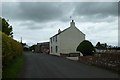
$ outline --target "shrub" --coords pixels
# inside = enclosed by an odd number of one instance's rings
[[[92,55],[93,54],[95,50],[94,47],[90,41],[86,40],[84,40],[84,41],[80,43],[76,50],[81,52],[84,56],[88,55]]]
[[[5,66],[13,60],[18,57],[22,55],[22,53],[23,49],[21,44],[15,40],[10,37],[9,37],[5,34],[1,32],[0,31],[0,35],[2,35],[2,60],[3,68]]]

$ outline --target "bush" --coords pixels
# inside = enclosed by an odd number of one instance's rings
[[[88,55],[92,55],[93,54],[95,50],[94,47],[90,41],[86,40],[84,40],[84,41],[80,43],[76,50],[81,52],[83,55],[84,56]]]
[[[21,44],[15,40],[10,37],[9,37],[5,34],[1,32],[0,31],[0,35],[2,35],[2,60],[3,68],[5,66],[13,60],[18,57],[22,55],[22,53],[23,49]]]

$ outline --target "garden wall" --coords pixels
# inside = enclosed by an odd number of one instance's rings
[[[120,53],[104,53],[99,56],[81,56],[79,57],[79,61],[83,63],[95,65],[101,67],[108,69],[109,69],[120,72]]]

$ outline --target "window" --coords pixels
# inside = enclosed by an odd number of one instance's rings
[[[53,43],[54,41],[54,36],[53,38]]]
[[[52,52],[52,45],[51,47],[51,54]]]
[[[56,54],[58,51],[58,46],[56,46]]]
[[[53,41],[55,41],[55,37],[53,37]]]
[[[52,44],[52,37],[50,40]]]
[[[56,37],[56,43],[57,41],[57,35]]]

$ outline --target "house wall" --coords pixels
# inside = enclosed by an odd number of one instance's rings
[[[46,53],[46,49],[48,52],[49,48],[49,42],[44,42],[42,43],[37,43],[37,45],[35,47],[35,52],[40,53]]]
[[[40,45],[37,44],[35,47],[35,51],[37,54],[40,50]]]
[[[76,49],[80,43],[84,40],[85,40],[85,34],[82,33],[79,29],[75,27],[75,24],[73,20],[72,21],[70,24],[70,27],[66,30],[62,32],[58,35],[57,36],[57,42],[55,41],[56,39],[56,37],[53,42],[53,36],[52,39],[52,44],[50,39],[50,54],[60,55],[60,53],[69,53],[76,52]],[[58,48],[57,54],[56,51],[56,45]],[[51,50],[51,46],[52,48],[52,53]]]
[[[76,49],[79,44],[84,40],[85,40],[85,35],[81,32],[75,27],[70,27],[69,29],[64,32],[60,34],[60,53],[65,53],[76,52]]]
[[[56,36],[54,36],[55,39],[54,39],[54,41],[53,41],[53,37],[52,37],[52,44],[50,39],[50,54],[55,54],[55,55],[59,55],[60,49],[59,49],[60,48],[60,38],[59,38],[59,35],[57,35],[57,41],[56,41]],[[58,48],[57,52],[56,52],[56,45]],[[52,47],[52,50],[51,50],[51,47]],[[52,51],[52,52],[51,52]]]
[[[85,34],[84,34],[81,32],[75,27],[70,27],[70,28],[58,35],[57,36],[57,42],[55,41],[51,43],[50,42],[50,47],[52,47],[52,52],[49,53],[51,54],[60,55],[60,53],[65,53],[76,52],[76,49],[79,44],[84,40],[85,40]],[[56,54],[56,46],[58,46],[58,51]]]

